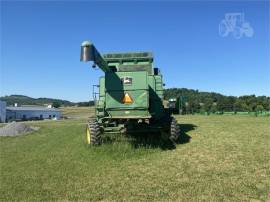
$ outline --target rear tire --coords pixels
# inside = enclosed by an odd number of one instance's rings
[[[177,123],[176,119],[173,117],[171,118],[170,129],[170,135],[169,139],[173,142],[175,143],[179,137],[180,133],[180,129],[178,124]]]
[[[100,145],[101,143],[101,133],[99,125],[97,121],[95,120],[91,120],[86,126],[86,144],[91,145]]]

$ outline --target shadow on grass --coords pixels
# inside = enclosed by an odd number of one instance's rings
[[[193,124],[178,124],[178,125],[180,128],[180,134],[179,138],[177,142],[177,144],[184,144],[190,142],[191,137],[186,133],[188,132],[196,129],[197,126]]]
[[[163,150],[168,150],[175,149],[177,144],[185,144],[189,142],[190,142],[191,137],[186,133],[188,132],[195,129],[197,125],[189,124],[178,124],[180,128],[180,134],[178,139],[175,143],[170,140],[162,138],[162,137],[161,133],[157,132],[145,133],[130,133],[125,135],[125,137],[117,135],[113,137],[112,136],[108,136],[104,137],[103,142],[106,144],[110,144],[114,142],[128,141],[134,148],[160,148]]]

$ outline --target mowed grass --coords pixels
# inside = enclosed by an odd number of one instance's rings
[[[73,119],[86,119],[90,116],[94,114],[94,107],[62,107],[64,108],[60,108],[60,110],[62,114],[62,116]]]
[[[269,154],[270,130],[269,117],[229,116],[176,116],[183,130],[183,140],[175,149],[169,150],[157,146],[152,148],[147,146],[136,147],[129,141],[119,139],[113,142],[108,142],[99,147],[88,148],[83,142],[83,138],[85,126],[85,120],[72,120],[49,122],[34,122],[37,126],[41,127],[39,131],[25,136],[1,138],[1,191],[0,195],[1,201],[96,201],[100,200],[107,201],[155,201],[270,201],[269,187]]]

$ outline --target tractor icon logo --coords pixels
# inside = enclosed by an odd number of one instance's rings
[[[239,39],[244,35],[247,37],[252,37],[254,33],[254,31],[249,22],[245,22],[244,15],[244,13],[228,13],[226,14],[225,15],[225,19],[222,20],[219,25],[219,35],[223,37],[225,37],[229,35],[231,33],[234,38]]]

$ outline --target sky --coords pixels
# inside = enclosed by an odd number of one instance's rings
[[[201,91],[216,92],[228,95],[238,96],[250,94],[270,96],[270,26],[269,1],[160,1],[138,1],[130,2],[112,1],[108,2],[70,1],[45,1],[41,2],[29,1],[1,1],[1,33],[0,96],[15,94],[20,94],[32,97],[44,97],[64,99],[72,101],[86,101],[92,98],[92,85],[98,83],[98,78],[105,74],[99,69],[92,69],[89,64],[80,62],[80,43],[85,40],[91,40],[101,53],[133,51],[153,51],[155,66],[160,68],[167,88],[176,87],[194,89]],[[228,36],[221,36],[219,32],[219,26],[227,13],[244,13],[244,18],[243,22],[238,21],[234,27],[232,21],[226,21],[228,29]],[[249,32],[252,36],[247,36],[242,27],[245,21],[249,23]],[[236,39],[232,32],[242,30],[244,34],[240,39]],[[250,30],[254,31],[253,36]]]

